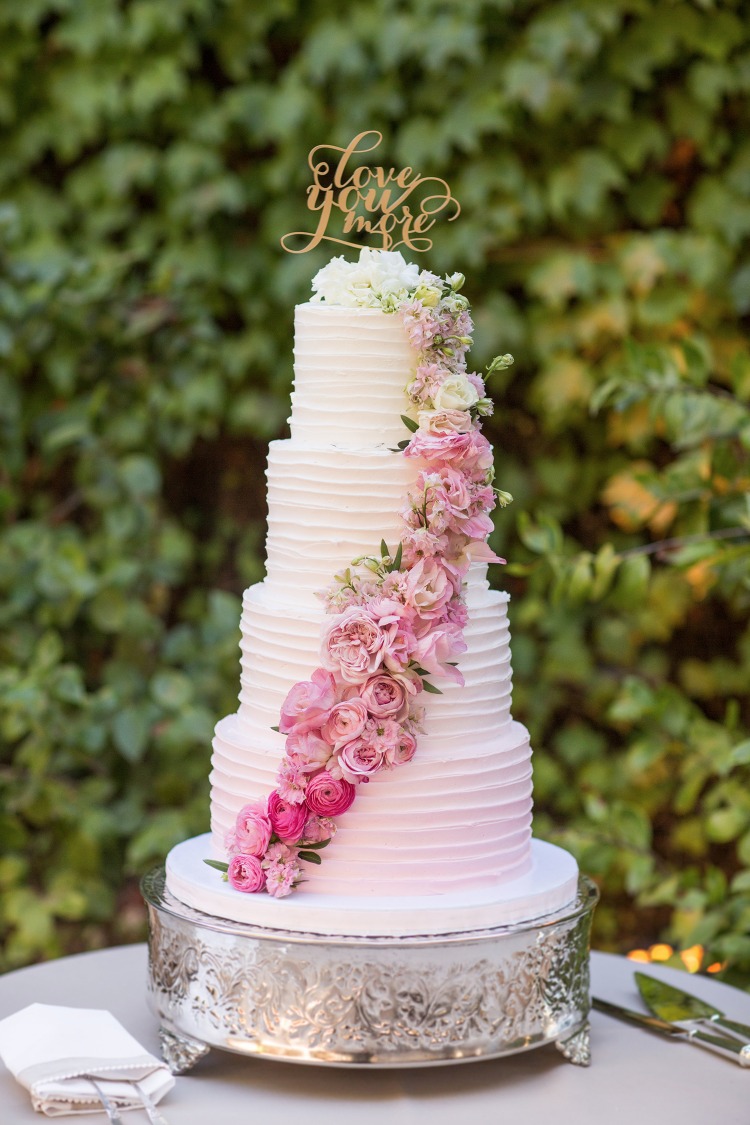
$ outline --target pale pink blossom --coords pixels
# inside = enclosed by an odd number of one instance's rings
[[[227,873],[228,880],[233,888],[244,893],[254,893],[263,889],[266,882],[266,875],[257,856],[248,854],[240,854],[234,856],[230,861]]]
[[[291,688],[281,708],[280,731],[285,734],[294,733],[300,734],[320,727],[325,720],[328,712],[335,702],[335,680],[328,670],[317,668],[313,673],[310,681],[300,681]]]
[[[335,835],[336,827],[335,823],[330,817],[322,817],[315,814],[310,814],[306,822],[302,837],[302,845],[308,844],[319,843],[331,839]]]
[[[304,800],[304,792],[307,781],[307,775],[302,765],[298,761],[286,756],[282,760],[276,778],[278,795],[289,804],[301,804]]]
[[[266,870],[266,891],[273,897],[280,898],[288,896],[294,888],[294,882],[303,874],[298,863],[280,863],[272,862]]]
[[[447,435],[453,433],[467,433],[473,428],[473,422],[470,414],[467,410],[451,409],[419,411],[417,420],[420,429],[436,435]]]

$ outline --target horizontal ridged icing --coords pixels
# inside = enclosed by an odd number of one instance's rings
[[[404,391],[415,370],[415,354],[409,343],[398,315],[385,315],[379,309],[339,307],[311,303],[298,306],[295,311],[295,388],[292,395],[291,427],[294,438],[301,443],[347,447],[394,446],[407,435],[400,418],[405,406]]]
[[[213,847],[221,856],[224,837],[242,805],[271,792],[286,740],[272,729],[289,688],[318,666],[319,635],[325,609],[314,595],[357,555],[377,553],[382,537],[393,547],[400,537],[399,508],[418,467],[392,448],[407,435],[399,416],[405,409],[404,387],[413,375],[414,356],[398,316],[371,309],[347,309],[309,303],[296,309],[295,388],[292,399],[291,440],[271,443],[268,468],[267,578],[245,592],[241,625],[241,683],[239,711],[217,724],[211,775]],[[473,566],[467,584],[467,652],[459,659],[466,686],[441,683],[442,695],[420,695],[426,717],[416,756],[408,765],[380,773],[360,788],[353,808],[338,820],[338,831],[319,868],[305,869],[304,894],[408,898],[499,886],[529,871],[532,789],[527,730],[510,718],[511,677],[506,595],[488,590],[485,566]]]

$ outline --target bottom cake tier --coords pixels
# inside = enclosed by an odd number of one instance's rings
[[[166,869],[167,888],[176,899],[203,913],[236,922],[303,933],[343,936],[410,936],[454,934],[482,928],[510,925],[535,919],[566,907],[575,898],[578,879],[578,865],[570,854],[551,844],[533,839],[531,870],[511,882],[436,895],[400,897],[367,897],[327,895],[300,890],[287,898],[277,899],[265,894],[243,894],[233,888],[203,861],[211,856],[210,833],[178,844],[167,856]]]

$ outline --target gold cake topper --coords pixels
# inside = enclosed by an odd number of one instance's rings
[[[383,138],[380,132],[371,130],[360,133],[344,148],[332,145],[319,145],[310,150],[308,161],[314,180],[307,190],[307,209],[319,215],[315,231],[292,231],[281,238],[281,247],[293,254],[306,253],[324,241],[359,249],[362,243],[328,233],[330,226],[340,219],[340,233],[344,236],[353,234],[379,237],[378,249],[393,250],[402,245],[419,252],[430,250],[433,241],[425,235],[435,223],[438,215],[451,205],[455,212],[447,217],[452,222],[460,213],[460,206],[445,180],[434,176],[423,176],[408,166],[398,171],[394,168],[372,167],[365,163],[353,164],[358,155],[371,152],[379,146]],[[296,249],[288,243],[292,240],[304,239],[306,243]]]

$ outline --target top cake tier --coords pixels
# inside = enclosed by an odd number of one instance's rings
[[[295,308],[295,381],[292,396],[291,433],[294,444],[359,449],[394,447],[409,434],[400,418],[408,405],[405,395],[405,386],[413,378],[416,366],[416,354],[409,342],[400,316],[374,308],[354,308],[308,302]]]

